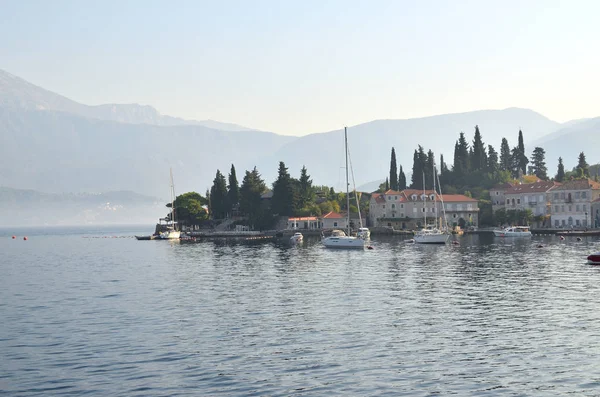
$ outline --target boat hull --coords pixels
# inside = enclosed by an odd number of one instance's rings
[[[494,230],[494,236],[497,237],[531,237],[533,233],[529,232],[507,232]]]
[[[432,234],[418,235],[418,234],[414,236],[414,241],[415,243],[424,244],[446,244],[450,236],[447,234]]]
[[[176,239],[180,239],[181,235],[181,232],[177,231],[168,231],[160,234],[160,238],[162,239],[171,240]]]
[[[345,237],[327,237],[322,240],[323,243],[326,248],[345,249],[365,249],[365,242],[362,238],[350,237]]]
[[[596,253],[596,254],[589,255],[587,258],[587,263],[589,264],[596,265],[600,265],[600,253]]]

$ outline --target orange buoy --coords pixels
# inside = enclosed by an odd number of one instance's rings
[[[28,240],[28,238],[26,235],[24,238],[23,236],[23,240],[26,240],[24,241]]]
[[[12,239],[16,239],[16,236],[14,235],[13,234]]]

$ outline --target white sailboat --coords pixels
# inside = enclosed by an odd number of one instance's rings
[[[350,212],[349,185],[348,162],[348,153],[347,130],[346,126],[344,130],[345,146],[346,176],[346,188],[347,210],[347,234],[340,230],[334,230],[331,236],[325,237],[322,240],[325,247],[330,248],[355,249],[365,249],[366,240],[359,237],[350,236]]]
[[[359,223],[359,227],[357,233],[357,237],[366,240],[370,240],[370,232],[369,228],[363,226],[362,217],[360,210],[360,204],[358,194],[356,190],[356,185],[353,170],[351,158],[348,152],[348,157],[350,161],[350,169],[352,174],[353,190],[355,197],[356,202],[356,206],[358,210]]]
[[[415,243],[428,244],[444,244],[448,241],[450,234],[447,229],[447,223],[445,227],[443,224],[445,220],[445,212],[443,200],[440,188],[440,196],[443,212],[443,218],[439,229],[437,223],[437,218],[434,226],[427,226],[427,221],[425,201],[426,201],[425,184],[425,179],[423,175],[423,185],[424,189],[423,194],[423,207],[425,223],[424,222],[425,227],[421,230],[415,233],[414,239]],[[437,208],[436,176],[437,174],[434,164],[433,171],[433,186],[434,208]]]
[[[175,210],[174,205],[175,195],[172,169],[170,169],[170,182],[171,208],[171,225],[167,225],[167,229],[159,234],[161,239],[167,239],[171,240],[176,239],[180,239],[181,232],[177,230],[177,226],[175,218]]]

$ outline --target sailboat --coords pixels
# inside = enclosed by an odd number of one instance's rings
[[[161,239],[170,239],[168,240],[176,239],[180,239],[181,232],[177,230],[177,225],[175,219],[175,210],[174,203],[175,195],[172,169],[170,169],[170,182],[171,208],[171,214],[170,218],[171,220],[171,225],[167,225],[167,229],[159,234]]]
[[[355,249],[365,249],[366,240],[360,237],[351,236],[350,229],[350,210],[349,185],[348,162],[348,151],[347,128],[344,128],[345,148],[346,174],[346,188],[347,210],[347,232],[345,233],[341,230],[334,230],[331,236],[325,237],[322,240],[325,247],[330,248]]]
[[[444,244],[448,241],[450,234],[447,230],[447,224],[444,228],[443,221],[445,218],[445,210],[440,188],[440,196],[443,213],[443,218],[440,226],[442,230],[437,227],[437,218],[434,226],[427,226],[427,219],[425,203],[426,202],[425,181],[425,177],[423,173],[423,205],[424,219],[425,221],[423,229],[415,233],[414,239],[415,243],[428,244]],[[434,164],[433,169],[433,186],[434,208],[437,208],[437,203],[436,180],[437,172]]]

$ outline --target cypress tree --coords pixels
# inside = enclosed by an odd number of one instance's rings
[[[475,126],[475,133],[473,142],[472,151],[471,169],[474,171],[484,171],[487,167],[487,157],[485,148],[478,126]]]
[[[506,138],[502,138],[500,154],[500,162],[499,166],[501,171],[512,171],[512,157],[510,148],[508,142]]]
[[[511,167],[510,167],[513,177],[513,178],[517,179],[521,177],[524,173],[522,170],[521,165],[521,161],[522,155],[518,147],[519,146],[512,148],[511,155]]]
[[[263,209],[261,199],[261,195],[267,190],[264,181],[261,176],[256,167],[251,171],[246,171],[240,190],[240,209],[249,219],[252,224],[258,222],[263,213]]]
[[[523,134],[521,130],[519,130],[518,143],[519,156],[518,163],[519,167],[523,174],[525,174],[527,169],[527,165],[529,161],[525,154],[525,150],[523,138]]]
[[[389,177],[390,188],[393,190],[398,190],[398,182],[397,167],[395,151],[394,147],[392,147],[391,154],[390,166]]]
[[[422,189],[422,178],[421,180],[423,169],[420,162],[419,155],[416,149],[413,156],[413,163],[411,181],[411,189]]]
[[[426,180],[425,185],[427,189],[433,189],[433,169],[435,161],[434,156],[434,154],[431,149],[427,152],[427,156],[425,168],[425,176]]]
[[[559,157],[558,162],[557,173],[555,177],[555,180],[558,182],[563,182],[565,177],[565,172],[562,157]]]
[[[389,182],[389,178],[387,177],[386,176],[385,187],[385,191],[388,191],[390,188]]]
[[[407,183],[405,174],[403,171],[403,169],[401,165],[400,168],[398,182],[398,190],[403,190],[407,188]]]
[[[296,209],[297,198],[294,183],[284,162],[280,160],[277,180],[273,184],[273,196],[271,200],[272,208],[273,213],[282,216],[293,216]]]
[[[312,185],[312,181],[307,173],[307,170],[305,166],[301,170],[301,174],[298,185],[299,185],[299,200],[298,207],[303,208],[314,201],[315,196],[315,192]]]
[[[545,152],[543,148],[539,147],[535,147],[532,153],[532,168],[533,174],[537,176],[539,179],[544,180],[548,179],[546,163],[545,162]]]
[[[228,191],[227,193],[228,197],[228,203],[231,208],[239,203],[239,185],[237,179],[235,167],[232,163],[230,172],[228,178],[229,183],[227,187]]]

